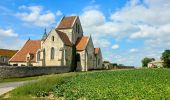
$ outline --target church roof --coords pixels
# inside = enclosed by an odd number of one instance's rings
[[[100,48],[94,48],[94,54],[98,54],[100,50]]]
[[[76,16],[69,16],[67,17],[63,17],[57,28],[60,29],[64,29],[71,28],[73,24],[74,23],[76,18],[78,17]]]
[[[103,63],[111,63],[108,61],[103,61]]]
[[[64,44],[68,46],[72,46],[72,44],[69,39],[67,35],[65,35],[67,34],[58,30],[55,31],[58,33],[58,34],[60,38],[63,42]]]
[[[11,57],[16,53],[17,53],[18,50],[12,50],[4,49],[0,49],[0,56],[4,56]]]
[[[9,61],[12,62],[26,62],[26,58],[27,54],[33,54],[33,57],[32,62],[35,62],[36,60],[36,54],[37,50],[41,48],[41,40],[28,40],[25,44],[22,49],[17,52]]]
[[[87,37],[83,36],[83,37],[78,38],[76,44],[76,49],[77,51],[81,51],[85,50],[86,47],[88,43],[89,37]]]

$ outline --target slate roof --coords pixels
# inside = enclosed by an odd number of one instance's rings
[[[63,17],[57,28],[58,29],[64,29],[71,28],[73,24],[74,23],[76,18],[78,17],[76,16],[69,16],[67,17]]]
[[[15,54],[16,54],[18,50],[12,50],[4,49],[0,49],[0,56],[4,56],[11,57]]]
[[[81,51],[85,50],[86,47],[88,43],[89,39],[89,37],[87,37],[83,36],[83,37],[78,38],[76,44],[76,49],[77,51]]]
[[[41,40],[28,40],[25,44],[22,49],[17,52],[9,61],[12,62],[26,62],[26,57],[28,53],[31,54],[33,54],[33,59],[30,61],[35,62],[36,60],[36,54],[37,50],[41,48]]]

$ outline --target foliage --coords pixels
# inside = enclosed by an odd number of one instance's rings
[[[163,66],[169,68],[170,68],[170,50],[166,50],[162,53],[162,57],[161,57],[164,62],[163,61]]]
[[[12,91],[10,95],[12,100],[14,100],[13,98],[17,98],[16,100],[24,100],[22,99],[17,99],[19,98],[26,97],[30,100],[29,96],[35,97],[39,96],[43,97],[48,95],[50,90],[54,93],[55,98],[63,98],[67,100],[75,100],[80,99],[95,100],[93,99],[103,100],[107,99],[108,100],[121,99],[119,100],[132,99],[136,100],[145,99],[149,100],[162,99],[166,99],[166,100],[170,99],[170,69],[141,69],[139,70],[133,70],[111,71],[92,72],[82,73],[70,73],[66,75],[63,74],[63,76],[59,75],[58,76],[54,75],[50,77],[43,79],[37,83],[33,83],[28,85],[22,86]]]
[[[118,67],[124,66],[124,64],[118,64]]]
[[[119,65],[116,63],[111,64],[115,67],[117,67]]]
[[[142,61],[142,67],[147,67],[149,65],[147,64],[155,60],[156,59],[152,58],[144,57],[146,58],[142,59],[141,63]]]

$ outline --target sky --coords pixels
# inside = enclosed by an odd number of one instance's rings
[[[25,42],[30,38],[34,40],[41,39],[46,27],[48,33],[52,28],[56,27],[63,16],[72,16],[74,15],[79,16],[83,29],[84,35],[89,36],[91,35],[94,43],[94,47],[100,47],[102,51],[103,59],[109,61],[113,63],[117,63],[127,65],[137,66],[137,67],[141,66],[141,60],[145,57],[151,57],[159,60],[162,52],[166,49],[170,49],[170,0],[4,0],[0,0],[0,48],[9,49],[21,49]]]

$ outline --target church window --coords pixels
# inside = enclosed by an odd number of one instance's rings
[[[76,32],[79,33],[79,24],[76,23]]]
[[[33,54],[30,54],[30,60],[33,60],[34,56]]]
[[[54,47],[52,47],[51,50],[51,59],[54,59],[55,51],[54,52]]]
[[[79,25],[77,26],[78,28],[78,34],[79,32]]]
[[[54,36],[52,36],[52,41],[54,41]]]
[[[37,61],[40,61],[40,51],[38,51],[37,56]]]
[[[76,24],[76,33],[77,31],[77,22]]]
[[[5,64],[6,59],[5,61],[5,56],[4,58],[3,56],[2,60]]]

